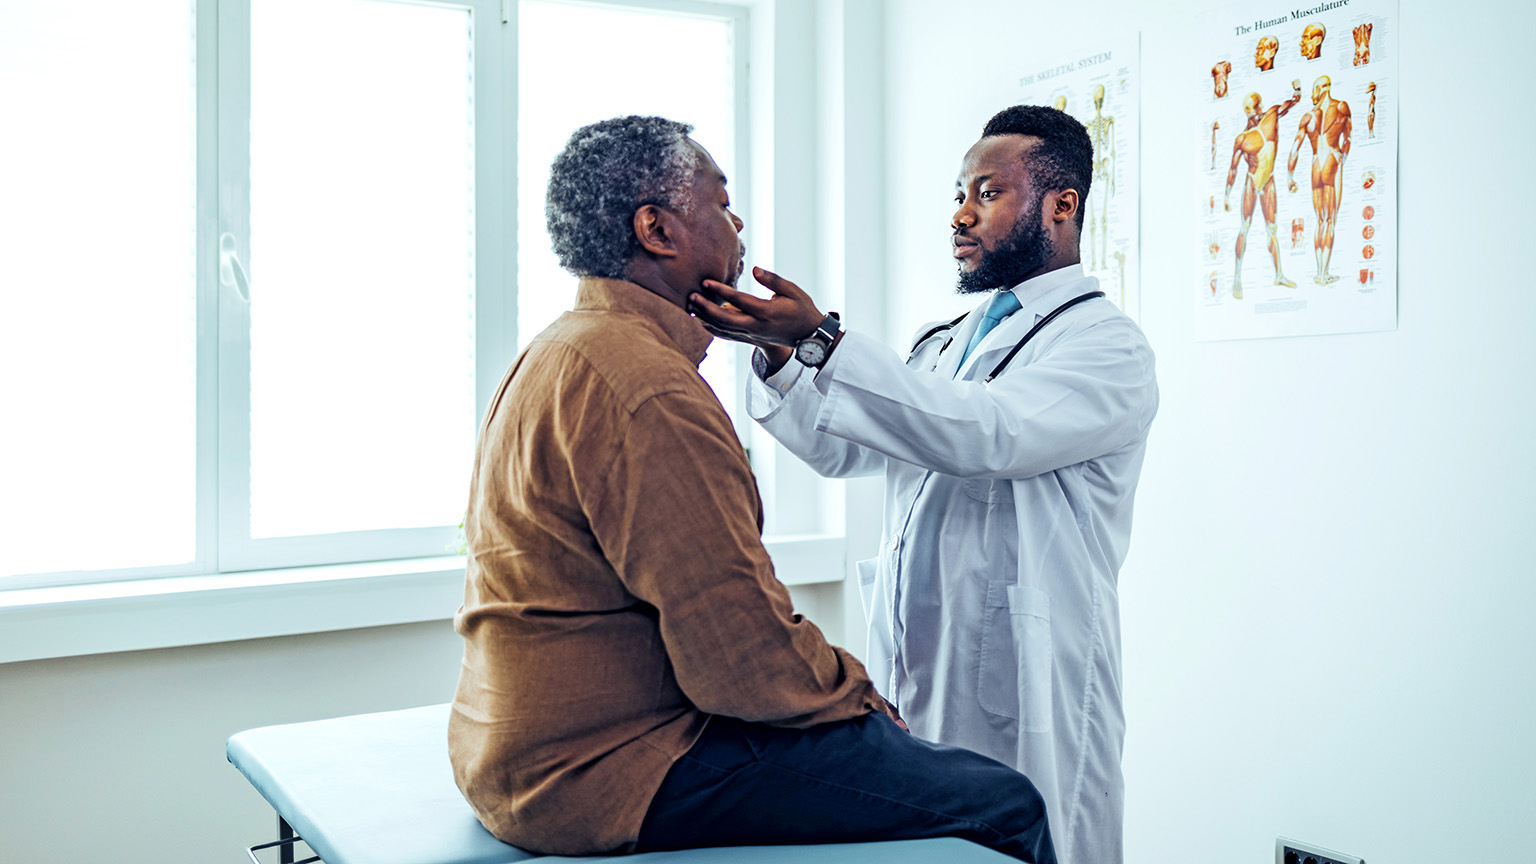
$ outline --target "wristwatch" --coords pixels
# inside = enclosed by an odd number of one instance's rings
[[[839,315],[835,312],[829,312],[811,334],[795,344],[795,357],[803,365],[813,368],[819,368],[826,362],[833,343],[842,330]]]

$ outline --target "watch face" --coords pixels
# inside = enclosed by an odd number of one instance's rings
[[[795,350],[797,360],[804,365],[812,367],[818,367],[825,361],[827,354],[827,348],[817,340],[805,340],[798,343]]]

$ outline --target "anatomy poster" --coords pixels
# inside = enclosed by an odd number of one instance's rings
[[[1213,340],[1395,330],[1397,314],[1397,0],[1312,0],[1291,9],[1260,0],[1206,18],[1200,45],[1200,124],[1190,137],[1199,142],[1198,233],[1192,242],[1201,263],[1195,277],[1199,339]]]
[[[1054,105],[1085,124],[1094,146],[1094,165],[1081,236],[1082,261],[1086,274],[1097,277],[1106,297],[1134,319],[1139,319],[1139,34],[1133,33],[1035,64],[1023,71],[1011,96],[1012,104]]]

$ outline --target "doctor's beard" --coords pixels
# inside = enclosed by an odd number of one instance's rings
[[[1043,267],[1053,254],[1053,246],[1044,226],[1042,209],[1044,193],[1040,192],[1021,216],[1012,229],[995,250],[983,252],[980,266],[968,272],[962,271],[958,274],[957,293],[964,294],[987,292],[1000,288],[1011,288],[1023,281],[1026,275]]]

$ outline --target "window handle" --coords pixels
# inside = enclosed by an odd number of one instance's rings
[[[223,285],[236,287],[242,300],[250,302],[249,280],[238,258],[235,238],[232,233],[224,232],[220,238],[220,280]]]

